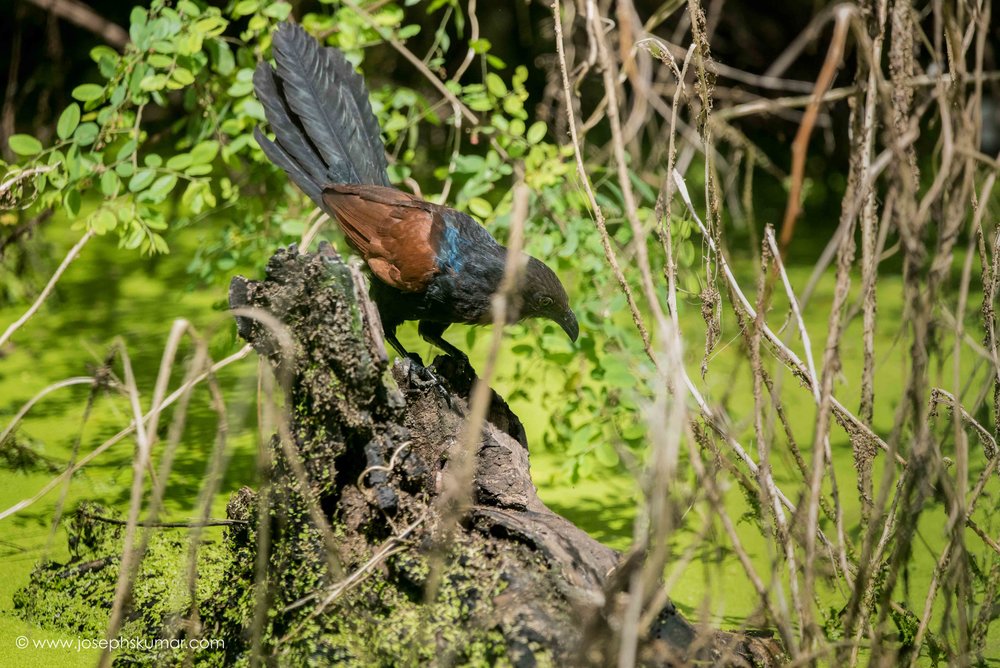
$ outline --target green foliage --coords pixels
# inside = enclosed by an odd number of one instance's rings
[[[7,167],[7,179],[30,168],[48,168],[29,184],[20,183],[19,204],[37,210],[62,207],[77,229],[91,229],[98,234],[117,233],[124,249],[137,249],[147,254],[168,252],[167,229],[181,227],[222,208],[237,208],[246,217],[260,214],[261,202],[240,206],[240,191],[223,171],[246,172],[244,165],[261,161],[249,131],[263,118],[259,103],[252,99],[249,77],[257,57],[249,44],[265,40],[272,27],[288,11],[255,11],[239,42],[223,36],[236,12],[225,18],[220,10],[185,1],[173,8],[158,0],[147,10],[136,6],[131,13],[130,42],[122,55],[106,46],[95,47],[90,54],[102,77],[100,81],[83,83],[71,89],[74,101],[59,116],[54,144],[46,147],[30,135],[12,135],[10,149],[27,160]],[[95,206],[83,214],[83,201],[93,201]],[[154,113],[159,120],[147,120]]]
[[[197,234],[202,240],[187,267],[193,280],[223,283],[237,266],[260,267],[275,248],[300,238],[313,205],[260,152],[251,131],[264,120],[262,105],[253,97],[252,73],[259,59],[268,56],[271,31],[288,15],[289,5],[250,0],[231,1],[222,9],[190,0],[171,3],[155,0],[147,8],[133,8],[129,30],[132,41],[121,54],[103,45],[90,51],[101,78],[74,86],[72,103],[59,114],[53,142],[46,146],[30,135],[12,135],[9,145],[22,159],[6,167],[6,179],[36,167],[43,172],[22,178],[13,194],[19,206],[34,212],[61,207],[75,229],[118,235],[121,248],[151,254],[169,252],[172,234]],[[567,284],[583,333],[575,349],[552,324],[530,323],[532,343],[519,336],[499,383],[514,388],[513,397],[531,395],[566,407],[546,429],[544,445],[567,453],[568,472],[575,477],[618,464],[621,447],[640,454],[644,440],[636,378],[651,373],[625,302],[605,263],[602,245],[576,174],[572,146],[558,144],[543,121],[532,118],[525,65],[510,67],[493,54],[489,40],[453,43],[467,31],[463,5],[454,1],[362,3],[363,13],[336,2],[302,18],[304,27],[341,49],[364,73],[366,51],[387,48],[388,38],[404,43],[421,32],[420,18],[438,24],[425,61],[431,72],[443,71],[448,51],[471,49],[475,57],[463,77],[442,84],[478,118],[474,123],[440,100],[440,93],[420,79],[411,87],[369,76],[373,107],[383,129],[393,182],[420,179],[425,198],[440,199],[479,218],[501,240],[507,236],[511,212],[510,190],[515,163],[522,162],[531,193],[526,250],[554,266]],[[633,231],[624,219],[621,189],[602,167],[588,165],[615,244],[627,254]],[[686,221],[671,222],[676,257],[682,267],[693,264],[695,253]],[[634,174],[643,225],[651,229],[658,224],[654,214],[655,191]],[[652,234],[649,249],[655,264],[664,262],[662,246]],[[478,334],[468,330],[470,346]]]

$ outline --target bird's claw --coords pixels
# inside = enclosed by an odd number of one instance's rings
[[[419,357],[413,353],[408,354],[409,361],[408,378],[410,385],[419,389],[425,389],[430,387],[434,387],[440,391],[448,404],[449,408],[454,408],[452,400],[451,394],[445,386],[441,378],[428,367],[423,365]]]

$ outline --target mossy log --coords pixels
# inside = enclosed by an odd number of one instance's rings
[[[368,299],[361,274],[325,245],[315,254],[299,254],[294,247],[277,252],[268,265],[265,281],[232,280],[231,307],[267,313],[288,329],[284,347],[265,318],[238,317],[239,333],[274,364],[279,378],[285,379],[290,418],[288,429],[308,480],[305,495],[287,458],[292,452],[272,441],[271,517],[269,579],[272,615],[267,636],[282,639],[270,651],[369,662],[391,661],[384,638],[396,639],[400,660],[430,658],[445,664],[486,661],[528,665],[613,664],[619,623],[611,617],[620,605],[606,605],[612,578],[621,556],[543,505],[530,478],[528,443],[520,420],[494,392],[476,457],[473,502],[455,532],[444,532],[436,503],[450,453],[456,447],[475,373],[467,364],[441,355],[432,365],[444,388],[421,379],[405,361],[389,365],[376,310]],[[648,665],[686,665],[695,660],[721,665],[777,665],[780,654],[771,640],[695,627],[668,603],[641,644],[641,662]],[[338,573],[330,572],[321,533],[306,507],[309,502],[322,509],[336,534]],[[377,595],[351,596],[339,582],[364,567],[379,584]],[[336,643],[346,629],[358,633],[361,645],[353,652]],[[236,518],[255,522],[255,506],[248,491]],[[371,558],[406,527],[411,529],[378,564]],[[341,592],[336,606],[316,612],[319,601]]]

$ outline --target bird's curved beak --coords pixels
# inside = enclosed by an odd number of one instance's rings
[[[555,320],[573,342],[576,342],[579,334],[579,326],[575,315],[572,310],[568,309]]]

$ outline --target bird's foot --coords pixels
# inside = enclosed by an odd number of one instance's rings
[[[442,395],[451,409],[455,409],[452,399],[451,393],[445,385],[443,381],[431,368],[424,366],[419,356],[414,353],[408,353],[408,359],[409,363],[407,373],[408,381],[411,386],[421,390],[432,387],[436,388]]]

